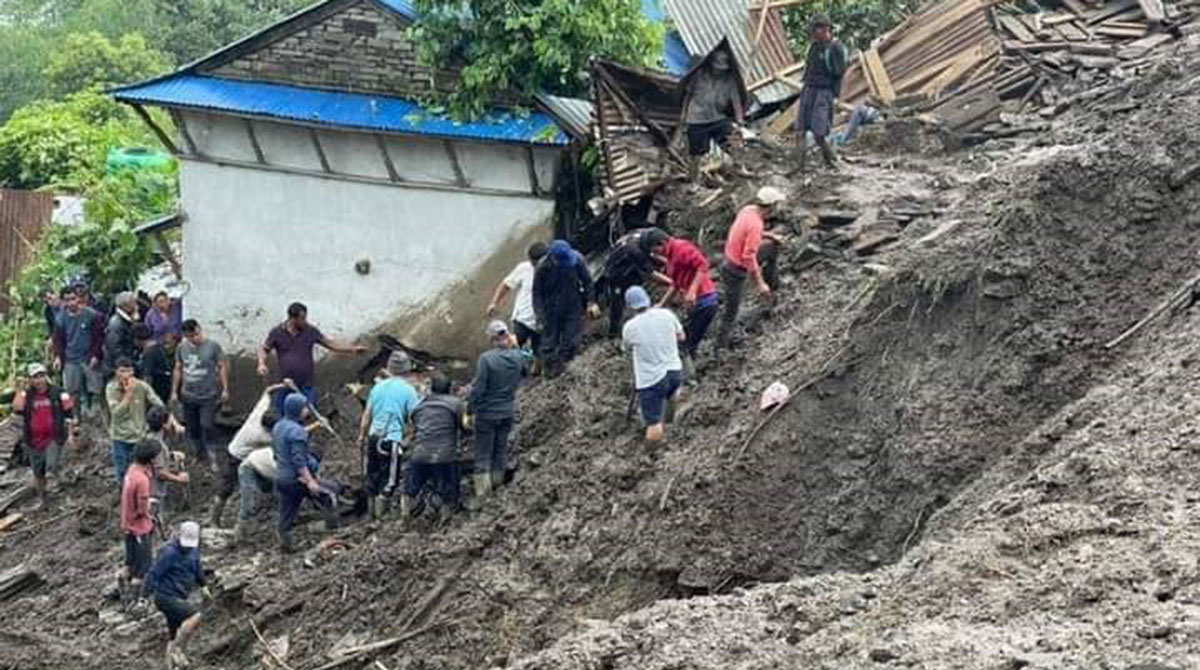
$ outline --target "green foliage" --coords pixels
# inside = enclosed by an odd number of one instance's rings
[[[127,170],[103,179],[88,192],[84,223],[77,226],[51,226],[38,241],[33,259],[6,289],[13,305],[8,316],[0,325],[0,380],[10,380],[24,362],[43,360],[45,340],[48,336],[42,317],[41,295],[45,289],[61,287],[69,276],[82,275],[89,277],[94,291],[104,296],[136,285],[139,276],[149,268],[153,260],[153,248],[150,240],[132,232],[139,223],[174,210],[177,201],[176,166],[163,170]]]
[[[926,0],[811,0],[813,1],[783,9],[783,20],[795,53],[802,59],[807,52],[810,41],[808,25],[814,14],[825,14],[834,26],[836,35],[849,49],[866,49],[874,39],[901,22],[905,17],[924,4]]]
[[[504,0],[417,0],[416,5],[423,18],[410,30],[419,45],[422,61],[428,64],[461,63],[461,86],[444,101],[451,113],[460,118],[479,118],[502,93],[511,91],[528,100],[538,90],[563,95],[579,95],[585,90],[585,67],[590,57],[612,58],[630,64],[655,65],[662,50],[665,28],[642,17],[639,0],[530,0],[519,4]]]
[[[132,83],[163,74],[173,68],[169,57],[149,47],[143,37],[135,32],[112,41],[97,31],[85,33],[73,33],[67,36],[61,48],[53,53],[44,72],[47,86],[53,95],[60,96],[95,88],[103,89],[116,85]]]
[[[72,95],[60,102],[46,101],[36,102],[18,110],[0,130],[0,185],[12,188],[35,189],[53,185],[73,190],[80,190],[98,182],[104,176],[106,155],[110,148],[121,146],[159,146],[157,141],[143,123],[126,108],[97,92],[85,92]]]

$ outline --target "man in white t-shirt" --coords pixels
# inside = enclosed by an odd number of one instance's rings
[[[548,247],[542,242],[534,242],[527,250],[528,260],[519,263],[497,287],[492,300],[487,309],[487,317],[493,317],[498,308],[505,300],[510,291],[516,291],[512,316],[512,332],[516,335],[518,346],[522,348],[531,348],[535,353],[539,351],[540,339],[540,327],[537,322],[532,295],[534,272],[536,264],[545,256]]]
[[[674,313],[667,309],[653,307],[649,296],[641,286],[633,286],[625,292],[626,305],[637,314],[624,325],[622,341],[624,350],[632,352],[635,383],[646,428],[645,438],[650,442],[662,441],[665,433],[664,421],[668,412],[668,404],[673,403],[682,383],[682,362],[678,347],[686,338],[685,331]]]

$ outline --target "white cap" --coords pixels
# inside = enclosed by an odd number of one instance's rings
[[[180,524],[179,538],[179,542],[182,547],[191,548],[198,547],[200,542],[200,528],[199,524],[193,521],[187,521]]]
[[[786,195],[780,189],[769,186],[764,186],[757,191],[756,198],[756,202],[761,205],[770,206],[777,204],[786,200]]]
[[[504,321],[498,320],[493,320],[488,325],[486,329],[487,334],[492,337],[500,337],[508,334],[509,330],[507,325]]]

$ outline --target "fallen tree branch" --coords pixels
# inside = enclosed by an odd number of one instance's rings
[[[348,649],[343,652],[343,657],[312,669],[313,670],[331,670],[356,661],[360,661],[370,654],[386,650],[442,626],[447,625],[454,622],[447,620],[441,620],[392,638],[361,646]]]
[[[252,627],[265,627],[276,620],[300,610],[304,607],[304,600],[295,600],[280,607],[250,620]],[[201,653],[205,657],[213,657],[225,652],[239,643],[251,629],[242,628],[228,635]]]
[[[279,666],[285,670],[293,670],[274,650],[261,633],[252,619],[249,624],[253,632],[265,650],[269,655]]]
[[[1136,334],[1152,321],[1186,298],[1200,282],[1200,273],[1190,279],[1141,320],[1105,345],[1105,349],[1112,349]]]
[[[676,473],[668,482],[661,496],[659,504],[659,511],[665,511],[671,490],[675,482],[679,478],[679,473]]]

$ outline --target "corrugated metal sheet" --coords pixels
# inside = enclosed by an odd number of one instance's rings
[[[54,208],[54,198],[51,193],[18,190],[0,189],[0,314],[9,310],[8,283],[15,278],[31,256],[30,246],[36,243],[43,228],[50,224]]]
[[[588,136],[593,117],[593,106],[590,100],[556,96],[545,94],[538,94],[537,99],[565,130],[578,139],[582,139]]]
[[[444,115],[433,113],[417,102],[405,99],[321,90],[280,84],[225,79],[183,73],[157,81],[116,89],[115,98],[124,102],[214,110],[231,113],[290,120],[314,124],[395,133],[543,145],[566,145],[570,140],[549,115],[537,111],[524,116],[499,110],[478,121],[460,123]]]
[[[777,11],[770,12],[758,51],[754,50],[754,39],[758,23],[758,13],[750,13],[745,0],[662,0],[669,18],[693,57],[703,57],[725,37],[729,39],[748,86],[772,77],[774,73],[793,65],[794,57],[789,48],[782,21]],[[776,82],[759,88],[752,93],[764,104],[784,99],[795,94],[794,90],[785,84]]]
[[[417,16],[417,12],[413,4],[408,0],[373,0],[377,3],[401,15],[410,20],[414,20]]]

